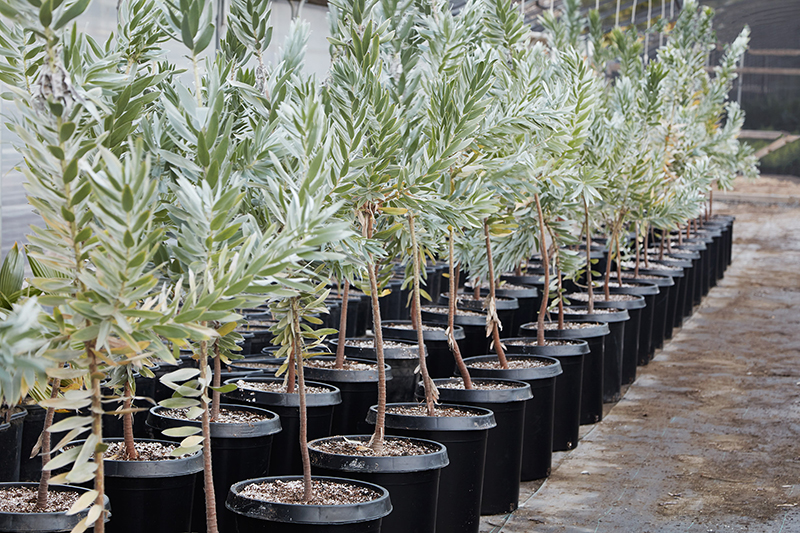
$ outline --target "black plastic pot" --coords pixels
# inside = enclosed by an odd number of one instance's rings
[[[488,353],[491,337],[486,337],[486,316],[485,312],[469,309],[468,313],[479,313],[479,315],[463,314],[463,309],[458,309],[454,317],[454,324],[462,328],[464,332],[465,338],[459,345],[463,358]],[[448,314],[431,310],[430,305],[421,309],[423,323],[439,325],[446,328],[448,323]],[[455,360],[451,352],[449,359],[445,365],[436,365],[434,369],[429,368],[432,378],[444,378],[452,376],[455,365]],[[436,306],[439,310],[446,311],[448,307]],[[446,298],[443,294],[442,299]]]
[[[499,337],[504,338],[513,336],[516,330],[512,329],[511,325],[515,323],[519,308],[519,302],[514,296],[503,296],[496,291],[495,305],[498,318],[502,326]],[[460,294],[458,299],[457,306],[461,309],[469,310],[473,311],[486,312],[486,299],[475,300],[471,295]],[[449,293],[440,294],[440,300],[444,306],[449,304]],[[482,355],[489,352],[487,345],[487,351],[476,354],[469,355]],[[483,336],[486,338],[484,321],[484,331]]]
[[[564,315],[566,320],[570,321],[607,323],[610,332],[605,338],[603,352],[603,403],[613,403],[619,401],[621,396],[622,374],[622,362],[623,356],[626,324],[631,317],[626,309],[617,309],[613,304],[614,302],[608,302],[609,307],[603,309],[604,305],[598,305],[595,313],[574,312],[578,310],[586,311],[586,307],[573,306],[564,308]]]
[[[10,513],[0,512],[0,532],[7,533],[58,533],[71,531],[89,513],[89,507],[73,515],[68,516],[66,512],[34,513]],[[87,488],[66,485],[52,484],[47,488],[51,492],[74,492],[83,493],[88,492]],[[16,483],[0,483],[0,489],[6,488],[25,487],[33,489],[34,491],[38,489],[38,482],[18,482]],[[109,510],[109,500],[107,496],[104,498],[105,508]],[[90,528],[86,531],[93,532],[95,528]]]
[[[684,318],[690,316],[692,311],[692,287],[697,285],[696,274],[701,271],[694,268],[691,260],[667,259],[657,262],[657,264],[674,267],[678,267],[683,269],[684,275],[678,294],[672,325],[673,329],[682,327]],[[672,331],[669,332],[671,339]]]
[[[423,337],[428,356],[426,360],[429,372],[432,377],[447,377],[451,376],[455,367],[455,361],[447,341],[447,336],[441,324],[426,324],[422,325],[432,325],[438,329],[432,330],[423,330]],[[413,329],[393,327],[393,325],[412,325],[410,320],[394,320],[382,323],[382,331],[384,340],[396,340],[417,341],[417,332]],[[462,350],[465,348],[465,336],[464,329],[460,326],[456,325],[453,333],[457,343]]]
[[[346,337],[354,337],[363,335],[366,330],[366,323],[361,324],[359,320],[362,315],[360,310],[361,304],[361,296],[348,296],[347,312]],[[342,301],[341,297],[329,297],[326,303],[334,303],[338,305],[340,310],[338,317],[341,318],[341,309]],[[333,327],[338,330],[339,325],[338,318]]]
[[[277,479],[294,480],[298,476],[282,476],[251,479],[234,484],[228,493],[226,507],[236,515],[237,533],[377,533],[381,531],[381,520],[393,510],[388,491],[383,487],[365,482],[340,478],[316,478],[344,482],[367,487],[381,494],[379,498],[365,503],[333,506],[325,505],[283,504],[250,499],[241,495],[241,491],[248,485]]]
[[[526,286],[520,285],[513,288],[496,288],[496,295],[503,298],[516,299],[518,303],[518,308],[513,315],[510,323],[503,323],[503,329],[501,332],[501,338],[509,338],[516,334],[519,328],[522,324],[536,320],[541,301],[538,289],[534,286]],[[489,288],[481,288],[481,295],[485,298],[489,293]]]
[[[514,349],[519,349],[523,346],[507,344],[507,360],[534,359],[547,365],[545,366],[524,369],[476,368],[472,365],[477,362],[496,361],[496,356],[483,356],[471,358],[465,361],[471,376],[475,378],[493,378],[511,379],[528,383],[532,392],[532,398],[527,401],[525,411],[521,476],[521,481],[528,481],[549,476],[552,462],[553,436],[557,383],[563,374],[561,362],[554,358],[531,355],[512,355]],[[571,418],[575,436],[573,442],[577,442],[580,406],[580,382],[582,375],[583,353],[576,356],[566,356],[569,370],[577,364],[577,383],[570,389],[578,398],[572,407]],[[565,380],[565,389],[570,385]],[[521,339],[508,339],[508,341],[516,341]],[[528,337],[521,341],[531,341]],[[575,400],[573,396],[566,399]]]
[[[390,291],[387,295],[380,298],[379,303],[382,320],[401,320],[401,306],[405,308],[405,302],[402,302],[401,292],[402,280],[392,279],[388,283],[386,288]]]
[[[626,277],[626,273],[623,272],[624,280],[628,282],[647,284],[653,284],[657,286],[659,292],[655,295],[652,308],[652,327],[650,331],[649,341],[645,345],[640,341],[640,347],[638,361],[638,365],[642,366],[647,365],[654,355],[655,350],[663,345],[669,294],[674,287],[674,282],[672,276],[663,276],[640,274],[641,277],[633,277],[631,272],[627,272],[630,276]],[[645,298],[647,302],[647,296]]]
[[[667,293],[666,312],[664,319],[663,335],[661,344],[656,345],[657,349],[663,346],[663,341],[672,338],[676,313],[678,313],[678,309],[682,309],[686,291],[685,276],[683,268],[666,268],[654,262],[650,262],[650,268],[640,268],[640,274],[649,275],[665,276],[672,278],[674,284],[670,288]]]
[[[30,456],[43,430],[47,410],[35,404],[25,406],[28,413],[23,422],[21,447],[20,448],[20,469],[19,480],[23,482],[38,482],[41,475],[42,460],[40,455]]]
[[[482,515],[502,514],[514,511],[518,506],[523,450],[523,441],[526,403],[533,398],[530,385],[525,382],[500,379],[473,379],[476,385],[482,382],[502,382],[516,387],[511,389],[489,390],[474,389],[470,390],[448,388],[441,386],[447,383],[460,382],[460,378],[435,379],[440,396],[439,400],[444,403],[474,406],[492,410],[497,425],[489,431],[484,471],[483,492],[481,511]],[[425,394],[420,384],[416,394],[418,398],[423,399]]]
[[[461,417],[436,417],[403,415],[387,412],[386,419],[387,433],[430,440],[441,443],[447,447],[450,464],[441,471],[439,498],[437,508],[436,530],[442,532],[478,533],[480,524],[480,513],[488,431],[496,425],[493,414],[490,410],[474,407],[468,407],[476,415]],[[368,415],[368,422],[374,423],[376,415],[376,407],[372,406]],[[416,406],[418,404],[390,404],[387,409],[394,405]],[[447,408],[448,403],[439,405]]]
[[[211,434],[212,465],[218,524],[221,531],[235,531],[235,516],[224,507],[228,489],[232,484],[254,476],[266,475],[269,469],[270,454],[274,435],[281,431],[280,417],[272,412],[255,407],[229,404],[221,404],[222,408],[259,414],[270,417],[261,421],[246,423],[218,423],[214,422],[210,423]],[[200,420],[180,420],[163,415],[164,408],[155,405],[148,414],[147,423],[160,437],[160,432],[167,429],[188,426],[200,427]],[[195,488],[193,507],[192,532],[206,532],[205,500],[203,482],[199,479]],[[180,438],[164,437],[179,442]]]
[[[652,304],[649,310],[647,306],[648,297],[652,303],[658,291],[658,287],[652,284],[638,284],[632,287],[626,287],[624,282],[623,287],[610,287],[611,294],[628,294],[636,299],[611,302],[594,302],[599,308],[610,307],[627,310],[630,318],[625,324],[625,331],[621,369],[621,385],[629,385],[635,381],[637,372],[637,364],[640,352],[640,343],[649,342],[649,337],[651,326],[643,327],[643,320],[648,319],[652,323]],[[625,291],[647,291],[647,296]],[[643,334],[648,336],[647,341],[642,341]],[[651,311],[646,317],[645,311]]]
[[[274,436],[270,458],[270,475],[294,475],[302,472],[302,461],[298,444],[299,434],[299,393],[269,392],[237,387],[237,390],[224,394],[226,398],[234,403],[259,407],[275,412],[280,416],[282,431]],[[306,380],[306,385],[326,388],[330,392],[306,395],[306,400],[308,419],[307,434],[309,440],[330,436],[334,407],[342,402],[339,389],[331,385]],[[283,383],[281,378],[247,377],[246,382]],[[239,380],[234,379],[224,382],[236,384]]]
[[[0,454],[0,482],[19,482],[23,431],[23,422],[27,415],[26,409],[21,409],[20,411],[12,414],[9,422],[0,423]],[[4,415],[0,420],[6,420]]]
[[[264,347],[271,346],[271,342],[274,336],[268,325],[256,324],[245,324],[236,329],[245,339],[242,349],[241,354],[245,356],[261,353]]]
[[[367,433],[372,428],[365,422],[366,415],[371,405],[375,405],[378,400],[378,366],[372,361],[349,358],[348,361],[365,363],[374,366],[369,370],[340,370],[329,368],[317,368],[308,364],[305,369],[305,378],[332,385],[339,389],[341,396],[341,402],[334,410],[331,432],[334,435],[346,435]],[[323,360],[330,361],[335,360],[335,356],[315,356],[312,360]],[[387,365],[385,371],[387,383],[392,379],[391,367]]]
[[[403,344],[399,347],[392,347],[384,345],[384,362],[391,367],[392,379],[387,382],[387,402],[391,403],[412,401],[417,381],[417,376],[414,371],[419,364],[418,353],[418,346],[415,342],[409,341],[391,340],[392,343]],[[373,347],[352,346],[345,343],[345,354],[348,358],[353,357],[373,362],[377,361],[377,355]],[[331,340],[331,347],[335,351],[338,340]],[[366,339],[345,339],[349,341],[361,341]]]
[[[580,424],[583,425],[596,423],[602,420],[603,413],[604,341],[609,332],[609,326],[604,323],[594,323],[589,327],[559,330],[555,329],[546,329],[545,333],[546,339],[561,340],[575,340],[579,339],[587,341],[589,349],[584,358],[582,386],[582,391],[580,399]],[[522,336],[536,336],[537,323],[530,323],[522,326],[520,332]],[[554,448],[558,443],[554,438]],[[572,440],[573,447],[578,443]]]
[[[108,414],[103,417],[103,433],[104,437],[113,438],[123,438],[123,417],[112,414]],[[137,374],[135,377],[135,395],[148,398],[154,398],[156,394],[156,379],[147,377]],[[153,436],[148,432],[146,424],[146,411],[133,413],[133,431],[135,439],[150,438]],[[150,402],[143,400],[134,400],[132,403],[135,408],[146,409],[152,405]],[[113,394],[113,390],[103,387],[103,394]],[[117,405],[121,407],[123,402],[119,402]]]
[[[373,483],[388,490],[393,509],[391,513],[383,518],[381,526],[381,533],[428,533],[435,530],[439,485],[441,470],[449,464],[446,447],[440,443],[419,439],[410,439],[417,443],[424,444],[438,451],[429,454],[397,457],[351,456],[332,454],[315,449],[315,444],[325,440],[339,440],[343,437],[332,437],[328,439],[319,439],[309,443],[309,451],[313,475],[343,477]],[[370,436],[350,436],[349,439],[360,440],[365,443],[369,441]],[[385,437],[391,439],[396,437]]]
[[[117,502],[113,509],[113,514],[105,529],[109,533],[170,533],[189,531],[191,525],[193,496],[196,482],[199,482],[197,474],[203,470],[203,453],[199,451],[187,457],[157,461],[140,461],[104,460],[105,492],[111,502]],[[167,441],[144,439],[138,439],[137,442],[160,442],[166,444],[174,444]],[[107,439],[109,443],[122,439]]]

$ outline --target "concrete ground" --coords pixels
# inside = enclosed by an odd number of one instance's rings
[[[510,533],[600,532],[604,533],[719,532],[735,531],[783,533],[800,532],[800,242],[800,207],[792,204],[717,203],[717,211],[735,215],[733,263],[693,315],[646,367],[640,367],[638,378],[619,403],[609,407],[602,423],[585,427],[577,449],[555,454],[553,475],[544,482],[523,483],[519,510],[510,515],[483,517],[481,532]]]

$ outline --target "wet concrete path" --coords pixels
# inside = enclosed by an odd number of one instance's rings
[[[483,517],[481,531],[486,533],[557,532],[637,533],[706,532],[800,533],[800,208],[774,205],[720,204],[718,211],[735,215],[733,261],[723,278],[684,325],[646,367],[640,367],[638,379],[599,425],[583,427],[583,438],[575,450],[554,455],[555,469],[545,483],[524,483],[519,509],[511,515]]]

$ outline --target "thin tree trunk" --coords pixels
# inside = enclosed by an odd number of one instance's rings
[[[293,363],[293,357],[288,357],[287,380],[286,393],[295,393],[296,375],[295,367]]]
[[[350,284],[348,279],[345,277],[342,296],[341,313],[339,324],[339,331],[338,335],[336,356],[334,368],[337,369],[343,369],[345,358],[345,345],[347,321],[348,304]]]
[[[592,276],[591,251],[591,235],[589,219],[589,212],[588,203],[585,196],[583,196],[583,200],[585,219],[586,243],[586,272],[587,284],[588,300],[587,305],[588,313],[594,313],[594,293]]]
[[[617,281],[619,286],[622,287],[621,266],[621,253],[619,233],[618,231],[616,238],[617,260],[616,265]]]
[[[709,189],[709,193],[708,211],[707,213],[708,215],[706,219],[707,222],[709,218],[713,216],[713,189]]]
[[[300,445],[303,470],[303,479],[304,483],[303,502],[309,502],[313,497],[310,460],[308,446],[308,440],[307,436],[308,428],[306,400],[306,391],[304,377],[304,369],[302,352],[299,341],[300,331],[298,312],[296,301],[293,307],[293,320],[292,327],[294,332],[293,337],[293,351],[299,384],[299,401],[300,417],[299,440]]]
[[[545,336],[544,319],[546,314],[549,301],[549,286],[550,282],[549,263],[546,243],[545,224],[543,213],[541,207],[540,199],[538,194],[534,194],[534,198],[537,206],[537,212],[540,228],[540,253],[542,260],[542,264],[544,271],[544,286],[542,299],[537,320],[537,345],[544,346],[545,342]]]
[[[378,368],[378,402],[375,431],[371,439],[371,447],[376,456],[383,453],[385,430],[386,398],[387,394],[383,340],[382,335],[382,321],[380,313],[378,285],[377,278],[377,267],[374,263],[372,256],[370,256],[370,261],[367,265],[372,305],[374,338],[374,346]],[[373,232],[373,219],[370,212],[367,216],[367,227],[362,230],[366,237],[372,238]]]
[[[557,271],[558,295],[558,329],[563,330],[564,328],[564,308],[562,294],[562,272],[559,267]]]
[[[612,231],[611,235],[607,242],[608,244],[608,254],[604,278],[604,296],[606,301],[610,301],[610,276],[612,265],[612,260],[613,258],[612,251],[614,248],[614,244],[616,236],[616,228],[614,227]]]
[[[665,241],[663,232],[662,232],[660,241],[659,246],[659,260],[663,260],[664,253],[664,249]]]
[[[455,232],[451,225],[449,229],[449,285],[448,318],[448,343],[454,356],[459,373],[461,375],[465,389],[472,389],[473,385],[467,368],[463,360],[461,352],[454,335],[454,320],[456,312],[457,284],[456,286],[454,259],[454,244]]]
[[[219,344],[219,339],[215,339],[214,344],[214,371],[212,379],[212,386],[218,389],[221,385],[221,375],[222,369]],[[217,390],[212,390],[211,415],[211,421],[215,421],[220,416],[221,393]]]
[[[42,458],[42,466],[46,465],[51,460],[51,436],[49,430],[53,423],[55,408],[49,407],[46,412],[42,436],[41,454]],[[42,469],[37,495],[37,499],[35,509],[39,510],[43,510],[47,504],[48,496],[49,481],[51,477],[51,471]],[[51,392],[50,399],[53,400],[57,398],[60,388],[60,378],[53,378],[51,386]],[[60,364],[58,368],[64,367]]]
[[[104,376],[100,373],[93,342],[87,341],[84,346],[89,358],[89,367],[91,379],[92,395],[91,407],[92,427],[92,433],[98,440],[99,445],[103,442],[102,426],[103,408],[101,400],[101,381]],[[104,472],[104,451],[102,446],[97,446],[94,452],[94,460],[96,467],[94,482],[94,488],[98,493],[94,503],[104,509],[93,525],[95,533],[105,533],[105,520],[106,512],[104,508],[105,485]]]
[[[649,270],[649,237],[651,228],[647,227],[644,236],[644,258],[645,268]]]
[[[634,277],[637,278],[639,277],[640,261],[640,245],[639,241],[640,235],[640,227],[638,221],[635,224],[635,264]]]
[[[210,425],[211,421],[209,402],[201,397],[201,404],[202,410],[201,417],[201,421],[203,440],[203,472],[204,488],[206,511],[206,528],[208,533],[218,533],[217,515],[215,493],[213,482],[211,444],[211,429]],[[202,341],[200,345],[200,376],[203,381],[208,380],[208,350],[207,341]]]
[[[134,461],[138,459],[138,454],[135,448],[133,429],[133,412],[126,412],[122,415],[123,423],[123,434],[125,447],[125,451],[123,455],[128,461]],[[124,393],[125,399],[123,403],[123,411],[129,411],[132,407],[132,399],[133,393],[130,381],[126,381],[124,388]]]
[[[417,332],[417,337],[419,352],[420,369],[424,387],[427,410],[429,416],[434,416],[434,389],[435,385],[429,375],[426,363],[424,339],[421,320],[419,279],[420,271],[419,251],[416,236],[413,213],[409,210],[408,215],[409,226],[412,245],[413,273],[413,300],[415,307],[412,317],[414,326]]]
[[[493,343],[502,369],[508,369],[508,365],[503,348],[499,333],[501,326],[499,318],[496,311],[496,298],[495,279],[493,261],[491,247],[488,219],[484,219],[484,232],[488,266],[489,272],[489,296],[487,304],[488,312],[488,320],[490,321],[491,333],[493,337]]]

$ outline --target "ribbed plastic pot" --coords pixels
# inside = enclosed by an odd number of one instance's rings
[[[243,423],[223,423],[211,422],[210,426],[212,465],[218,524],[221,531],[235,531],[235,516],[224,507],[228,489],[232,484],[254,476],[262,476],[268,473],[273,436],[281,431],[280,417],[274,412],[254,407],[229,404],[221,404],[221,408],[252,413],[268,417],[259,421]],[[180,420],[163,415],[165,409],[155,405],[148,413],[147,423],[160,438],[162,430],[187,426],[200,427],[200,420]],[[205,498],[202,480],[198,480],[195,489],[193,504],[192,532],[206,532]],[[180,442],[180,438],[165,437],[165,439]]]
[[[344,505],[313,505],[277,503],[251,499],[240,494],[247,485],[280,479],[285,480],[303,479],[296,476],[267,477],[251,479],[237,483],[230,487],[225,506],[235,514],[238,533],[380,533],[382,518],[389,514],[392,509],[388,491],[383,487],[365,482],[340,478],[315,478],[348,483],[370,488],[380,494],[379,498],[365,503]]]
[[[656,348],[663,347],[663,341],[672,338],[674,326],[674,318],[680,305],[682,310],[683,301],[682,296],[685,296],[685,276],[682,268],[674,269],[665,268],[657,263],[651,262],[649,268],[640,268],[640,274],[663,276],[672,278],[673,284],[667,292],[666,313],[664,317],[664,322],[663,335],[660,344],[656,343]]]
[[[234,391],[224,394],[225,398],[233,403],[260,407],[276,413],[280,416],[282,431],[274,436],[270,458],[270,475],[294,475],[302,472],[302,458],[298,443],[300,422],[299,417],[299,393],[269,392],[239,387]],[[309,440],[330,436],[334,407],[341,403],[341,396],[338,388],[332,385],[306,380],[306,386],[314,386],[326,388],[329,392],[306,395],[306,400],[308,419],[307,434]],[[248,376],[244,382],[282,383],[284,379]],[[224,382],[237,384],[238,379],[231,379]]]
[[[519,303],[515,296],[503,296],[496,291],[495,305],[498,317],[502,326],[500,333],[501,338],[509,337],[513,336],[515,330],[511,327],[517,320],[517,316],[519,309]],[[485,312],[486,300],[484,299],[476,300],[462,295],[458,300],[458,308],[467,310]],[[440,301],[445,306],[449,304],[449,294],[445,293],[440,296]],[[481,355],[488,352],[488,345],[487,351],[472,355]],[[485,331],[485,320],[484,327],[483,337],[486,338]]]
[[[369,407],[377,403],[378,399],[378,367],[373,361],[348,358],[353,362],[360,362],[373,366],[370,370],[351,370],[327,368],[318,368],[307,364],[305,371],[305,378],[335,386],[339,389],[341,396],[341,402],[334,410],[331,434],[336,435],[362,434],[367,432],[371,429],[365,420]],[[336,356],[316,356],[311,360],[334,361]],[[393,379],[390,366],[385,365],[385,372],[387,383]]]
[[[187,457],[157,461],[140,461],[104,460],[104,472],[105,492],[111,502],[115,502],[112,515],[106,527],[107,533],[170,533],[190,531],[195,483],[200,482],[197,474],[203,470],[203,453],[199,451]],[[137,442],[159,442],[170,445],[175,444],[168,441],[145,439],[137,439]],[[106,442],[118,442],[122,439],[107,439]]]
[[[417,343],[412,341],[391,340],[392,342],[402,344],[402,347],[390,347],[384,346],[384,361],[391,367],[392,379],[387,382],[387,402],[405,402],[413,400],[415,388],[418,378],[414,371],[419,364]],[[352,357],[367,360],[373,362],[377,362],[377,354],[372,346],[364,347],[349,345],[345,344],[345,354],[348,358]],[[331,346],[334,352],[339,339],[332,339]],[[372,339],[345,339],[349,341],[357,341],[370,340]]]
[[[428,355],[426,361],[429,372],[432,377],[440,376],[445,377],[451,376],[455,367],[455,360],[448,344],[445,330],[441,324],[426,324],[422,324],[436,326],[436,330],[423,330],[423,338]],[[403,340],[416,342],[417,338],[416,329],[393,327],[393,325],[411,325],[411,320],[393,320],[382,323],[383,338],[387,340]],[[454,336],[459,346],[462,350],[466,348],[464,328],[455,324]]]
[[[509,389],[489,390],[471,389],[473,390],[446,388],[447,383],[461,382],[458,378],[434,379],[439,391],[439,400],[445,403],[474,406],[491,410],[494,414],[496,426],[489,430],[484,471],[483,494],[481,505],[481,515],[489,515],[513,512],[518,506],[523,450],[523,441],[526,403],[533,397],[530,386],[527,382],[499,379],[483,379],[477,378],[472,381],[477,385],[483,382],[501,382],[515,387]],[[424,391],[420,385],[416,393],[419,399],[424,399]]]
[[[637,299],[612,302],[601,302],[599,307],[613,307],[627,310],[630,317],[629,321],[625,323],[625,332],[621,371],[621,385],[631,385],[636,379],[638,358],[640,353],[640,345],[649,342],[650,331],[652,327],[652,304],[658,291],[658,287],[652,284],[638,284],[634,287],[613,287],[609,290],[614,294],[629,294]],[[648,291],[646,296],[621,291],[629,290]],[[647,327],[643,322],[646,318],[651,324]],[[648,297],[651,304],[650,308],[647,307]],[[645,335],[647,340],[642,340]]]
[[[474,407],[463,407],[476,414],[472,416],[458,417],[436,417],[403,415],[386,412],[386,426],[388,434],[420,438],[441,443],[447,447],[450,464],[441,471],[439,496],[437,506],[436,530],[441,532],[478,533],[480,524],[480,512],[488,431],[496,425],[493,414],[490,410]],[[377,409],[373,405],[368,416],[368,421],[374,424]],[[394,405],[414,407],[418,404],[388,404],[387,409]],[[440,404],[442,408],[450,404]]]
[[[596,423],[602,420],[603,413],[604,341],[609,332],[609,326],[604,323],[593,323],[592,326],[581,328],[558,330],[559,329],[546,330],[545,335],[546,339],[563,340],[574,340],[581,339],[588,342],[589,352],[585,355],[583,368],[582,391],[580,399],[580,424],[583,425]],[[535,337],[537,324],[529,323],[521,327],[521,336]],[[554,450],[556,445],[561,443],[554,441]],[[573,441],[573,447],[578,443]]]
[[[424,455],[402,456],[353,456],[333,454],[318,450],[315,445],[327,440],[340,440],[344,437],[331,437],[327,439],[318,439],[309,443],[309,451],[313,475],[332,476],[363,481],[384,487],[389,493],[393,511],[382,519],[381,533],[428,533],[435,530],[439,485],[441,470],[449,464],[446,447],[440,443],[421,439],[409,439],[418,444],[423,444],[436,451]],[[371,435],[346,437],[367,443]],[[398,437],[385,437],[389,440]]]
[[[19,482],[23,431],[23,424],[24,420],[27,416],[27,411],[23,409],[11,415],[9,422],[0,424],[0,467],[0,482]]]
[[[7,533],[59,533],[71,531],[88,513],[88,508],[69,516],[65,512],[35,513],[14,513],[0,512],[0,532]],[[51,492],[71,492],[86,493],[89,489],[80,487],[56,484],[52,484],[47,488]],[[18,482],[16,483],[0,483],[0,489],[22,487],[37,490],[39,482]],[[109,510],[109,500],[107,495],[104,499],[105,508]],[[89,528],[88,532],[93,532],[95,528]]]
[[[459,343],[459,347],[462,347],[462,357],[468,357],[488,352],[491,338],[486,336],[486,313],[471,309],[467,312],[480,313],[480,316],[461,314],[457,311],[454,317],[454,324],[462,328],[465,336],[463,343]],[[448,321],[448,313],[431,311],[431,307],[422,307],[421,311],[422,319],[424,323],[447,327]],[[451,351],[449,359],[445,365],[435,365],[428,370],[433,378],[444,378],[452,376],[455,365],[455,360]],[[440,310],[445,311],[448,307],[436,306]]]
[[[604,307],[600,305],[595,313],[579,313],[573,311],[580,310],[586,311],[586,307],[573,306],[564,308],[565,319],[569,321],[587,321],[605,323],[609,326],[609,333],[605,338],[603,352],[603,403],[613,403],[619,401],[621,396],[622,374],[622,362],[623,356],[626,324],[631,317],[626,309],[618,309],[612,306],[605,308],[606,312],[598,312]]]
[[[492,378],[511,379],[529,383],[533,397],[526,402],[523,441],[521,480],[528,481],[549,476],[552,462],[554,420],[556,411],[556,399],[557,383],[562,381],[562,366],[558,359],[533,355],[512,355],[514,349],[530,348],[522,345],[513,346],[507,342],[507,360],[533,359],[546,365],[538,367],[521,369],[483,368],[476,368],[473,363],[496,361],[496,356],[490,355],[471,358],[465,361],[471,376],[475,378]],[[567,376],[564,380],[564,388],[578,397],[565,395],[565,401],[572,404],[568,414],[575,436],[572,442],[576,442],[579,428],[580,400],[583,354],[579,354],[575,356],[565,355],[566,365],[569,371],[577,370],[577,376]],[[507,339],[507,341],[530,341],[529,337],[521,339]],[[577,384],[569,383],[569,378],[577,378]],[[588,347],[585,342],[581,341],[587,351]],[[562,415],[566,421],[568,415]]]

